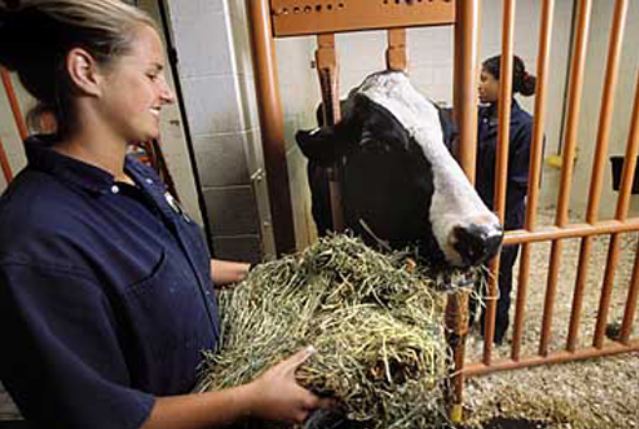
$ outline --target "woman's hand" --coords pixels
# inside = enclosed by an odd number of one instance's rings
[[[211,262],[211,279],[216,287],[222,287],[236,284],[244,280],[248,274],[251,264],[246,262],[242,262],[228,261],[212,259]]]
[[[310,412],[318,408],[328,408],[333,402],[329,399],[321,399],[309,391],[303,388],[296,382],[295,375],[297,368],[316,352],[313,347],[307,347],[269,369],[247,386],[251,390],[252,416],[265,420],[287,421],[288,422],[301,423],[306,420]]]

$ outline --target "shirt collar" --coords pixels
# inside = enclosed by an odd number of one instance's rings
[[[498,106],[494,103],[493,103],[480,107],[479,112],[479,116],[483,118],[489,118],[497,114],[496,110],[497,110]],[[511,106],[511,122],[517,118],[522,109],[519,104],[513,96]]]
[[[54,176],[74,186],[95,194],[103,194],[109,192],[115,183],[115,179],[113,175],[106,171],[97,167],[67,156],[52,150],[52,146],[56,143],[57,139],[55,135],[36,135],[28,138],[25,142],[25,149],[29,168],[41,171]],[[128,165],[131,161],[127,158],[125,161],[125,168],[129,170]]]

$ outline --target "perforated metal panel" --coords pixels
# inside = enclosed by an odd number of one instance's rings
[[[270,0],[273,32],[275,37],[281,37],[311,34],[329,33],[402,27],[442,25],[454,23],[455,15],[455,2],[451,0]]]

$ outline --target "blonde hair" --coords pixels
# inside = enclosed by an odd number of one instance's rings
[[[120,56],[129,52],[137,28],[141,25],[147,25],[157,29],[155,22],[148,14],[119,0],[25,0],[3,7],[0,0],[0,64],[17,73],[24,87],[40,102],[29,116],[34,124],[42,114],[54,115],[59,134],[70,133],[74,119],[73,100],[74,87],[67,74],[65,64],[66,56],[71,49],[80,47],[88,51],[101,66],[107,66]]]

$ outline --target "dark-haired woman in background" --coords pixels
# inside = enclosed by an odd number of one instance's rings
[[[535,78],[527,73],[523,61],[515,55],[513,61],[512,99],[505,101],[511,103],[510,135],[505,219],[505,231],[523,228],[525,212],[525,203],[528,181],[530,150],[533,124],[531,115],[522,109],[513,96],[517,93],[527,97],[535,93]],[[499,98],[500,56],[495,56],[483,61],[480,78],[479,95],[482,105],[479,109],[478,126],[478,145],[476,171],[476,188],[481,198],[488,207],[493,209],[495,181],[495,168],[498,132],[498,103],[502,102]],[[499,297],[497,308],[494,342],[498,344],[502,343],[509,324],[510,297],[512,286],[512,273],[519,249],[519,245],[503,246],[500,260],[499,283]],[[485,310],[481,312],[481,329],[483,335]]]

